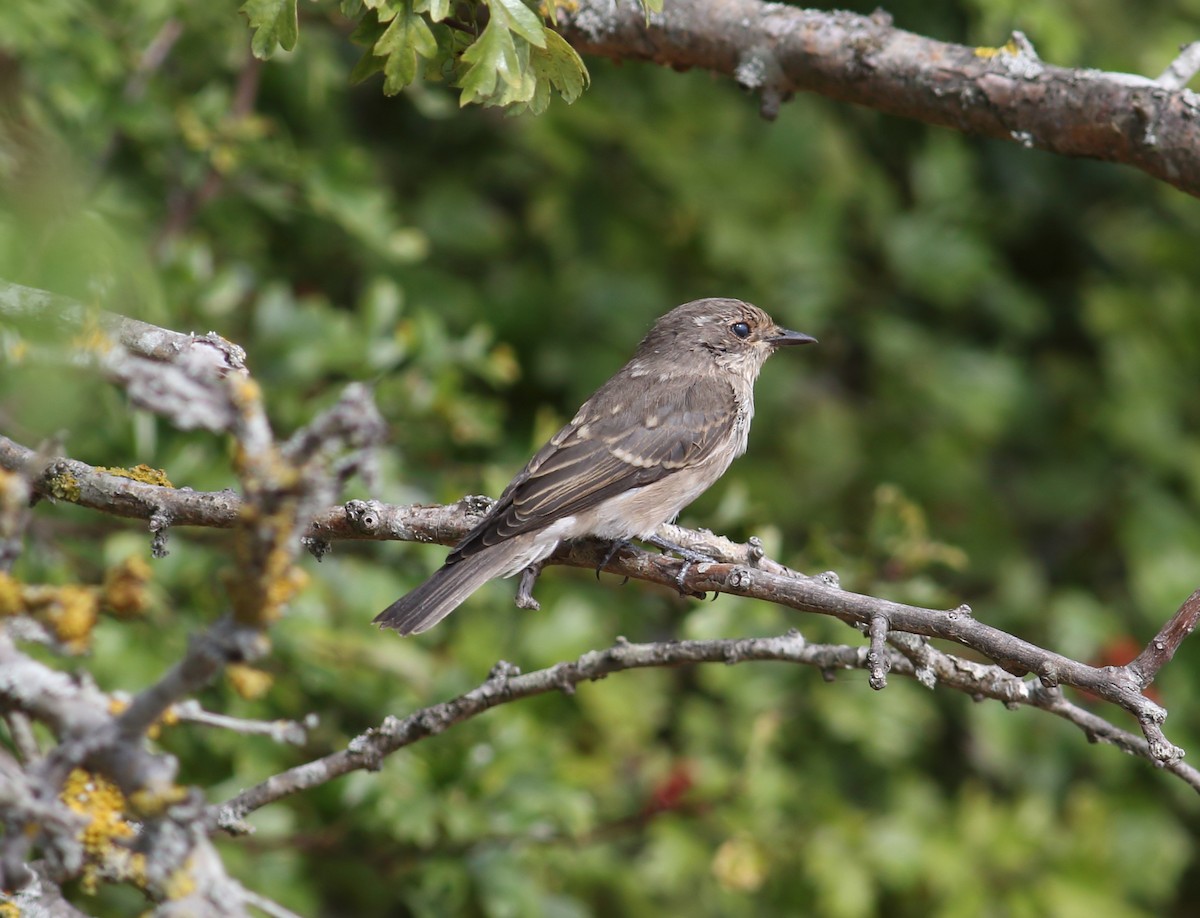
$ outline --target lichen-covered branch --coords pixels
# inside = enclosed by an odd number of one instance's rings
[[[882,10],[870,16],[801,8],[756,0],[673,0],[647,19],[638,0],[584,0],[560,16],[561,32],[579,52],[623,60],[646,60],[678,69],[701,68],[733,77],[742,86],[761,93],[763,114],[773,117],[783,100],[798,92],[810,92],[974,135],[1016,142],[1028,148],[1133,166],[1192,195],[1200,195],[1200,96],[1182,87],[1195,70],[1188,52],[1158,80],[1136,75],[1057,66],[1039,60],[1032,43],[1019,32],[996,47],[972,47],[943,42],[897,28]]]
[[[257,385],[247,372],[242,351],[214,334],[197,338],[95,311],[61,298],[9,284],[0,284],[0,311],[28,325],[34,336],[69,331],[71,344],[48,348],[43,357],[68,363],[77,354],[128,393],[132,401],[184,429],[198,427],[230,435],[235,445],[233,471],[238,483],[237,514],[232,520],[234,560],[224,579],[230,612],[190,641],[186,653],[155,682],[128,699],[115,699],[17,651],[9,635],[19,633],[52,646],[85,643],[95,620],[97,592],[83,586],[51,587],[22,584],[0,571],[0,614],[0,710],[46,725],[57,741],[49,750],[10,770],[21,782],[5,782],[5,831],[0,840],[1,887],[14,891],[34,881],[26,857],[35,844],[44,852],[47,879],[56,883],[82,875],[85,884],[108,880],[133,882],[160,904],[158,914],[244,915],[246,892],[228,877],[208,835],[200,790],[176,785],[177,763],[172,756],[151,752],[144,741],[176,705],[210,683],[228,665],[261,657],[268,646],[265,635],[304,579],[295,562],[313,513],[335,501],[347,470],[361,466],[361,455],[382,439],[384,427],[364,386],[349,386],[339,402],[284,444],[276,443]],[[158,469],[93,469],[6,442],[0,526],[5,558],[15,556],[27,517],[10,495],[82,502],[94,483],[96,505],[123,503],[125,513],[146,517],[154,534],[154,555],[160,555],[177,507],[163,496],[181,494]],[[130,590],[118,581],[102,591],[115,603]],[[50,800],[66,817],[41,812]]]

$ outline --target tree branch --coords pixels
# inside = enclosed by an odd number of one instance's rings
[[[743,87],[760,92],[764,116],[773,117],[782,101],[801,90],[973,135],[1005,140],[1053,153],[1131,165],[1192,195],[1200,195],[1200,97],[1182,87],[1181,76],[1195,69],[1187,52],[1160,80],[1129,74],[1059,67],[1042,62],[1025,36],[1016,31],[1004,46],[978,48],[947,43],[895,28],[882,10],[870,16],[802,9],[760,0],[674,0],[648,20],[636,0],[582,0],[578,6],[559,15],[562,34],[578,51],[619,60],[640,59],[679,69],[700,68],[731,76]]]
[[[827,673],[842,669],[872,669],[870,649],[807,643],[795,629],[779,637],[688,641],[633,644],[620,638],[612,647],[524,675],[508,662],[500,661],[480,686],[451,700],[424,708],[403,718],[387,717],[382,724],[351,740],[346,748],[277,774],[208,811],[214,825],[234,833],[250,831],[243,821],[251,811],[356,770],[377,770],[386,756],[503,704],[554,691],[572,694],[577,685],[626,670],[703,663],[737,664],[752,661],[780,661],[813,666]],[[939,682],[977,697],[995,698],[1010,706],[1026,704],[1041,708],[1079,726],[1093,740],[1114,744],[1125,751],[1151,759],[1148,743],[1066,700],[1059,690],[1021,679],[995,666],[966,661],[922,644],[918,653],[910,640],[905,652],[889,646],[881,651],[891,672],[919,679],[923,669]],[[1173,758],[1164,767],[1200,792],[1200,772]]]
[[[1143,657],[1128,666],[1094,667],[1037,646],[976,620],[967,605],[948,610],[925,609],[841,590],[836,575],[828,573],[808,578],[764,557],[758,544],[739,545],[715,535],[666,525],[661,531],[668,540],[705,553],[720,563],[693,565],[684,573],[682,588],[689,593],[723,592],[759,599],[798,610],[833,616],[869,631],[876,620],[878,629],[946,639],[978,651],[1016,675],[1035,674],[1048,689],[1063,683],[1087,691],[1128,711],[1137,720],[1145,736],[1147,757],[1159,764],[1181,758],[1183,751],[1167,740],[1162,730],[1167,711],[1141,693],[1156,673]],[[489,498],[470,497],[446,506],[395,506],[373,501],[351,501],[315,515],[307,536],[324,550],[332,540],[345,539],[403,540],[454,545],[490,507]],[[608,559],[609,543],[583,540],[561,547],[548,562],[598,569],[676,589],[682,563],[669,557],[632,548],[622,549]],[[123,515],[147,515],[152,507],[172,509],[173,489],[137,483],[73,461],[61,460],[88,486],[89,506]],[[239,517],[241,502],[232,492],[182,492],[184,505],[193,511],[188,524],[230,527]],[[1191,617],[1177,615],[1149,646],[1166,661],[1186,636],[1200,611],[1200,602],[1184,605]],[[33,452],[0,436],[0,466],[26,461]],[[887,669],[877,667],[872,683],[882,687]],[[33,487],[42,494],[54,485],[45,477]],[[147,494],[144,500],[129,500],[130,489]]]

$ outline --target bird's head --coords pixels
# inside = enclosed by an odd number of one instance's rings
[[[637,358],[661,360],[675,355],[694,361],[696,357],[682,357],[686,354],[712,360],[719,366],[746,373],[752,381],[769,355],[780,347],[813,343],[817,340],[809,335],[784,328],[775,323],[767,313],[758,307],[740,300],[724,298],[708,298],[683,304],[662,316],[639,346]]]

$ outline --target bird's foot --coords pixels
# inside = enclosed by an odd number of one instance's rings
[[[515,604],[518,608],[529,610],[540,610],[540,605],[531,593],[544,566],[545,561],[539,561],[524,568],[521,572],[517,593],[514,600]]]
[[[676,585],[681,595],[695,595],[684,589],[684,582],[688,572],[693,564],[707,564],[716,563],[716,559],[704,554],[669,541],[654,534],[643,541],[658,548],[664,552],[671,552],[682,559],[683,563],[675,579]],[[704,598],[704,594],[700,593],[698,598]]]
[[[631,543],[627,540],[620,539],[612,541],[609,548],[600,563],[596,569],[596,579],[599,580],[602,571],[622,549],[629,547]],[[628,582],[628,576],[625,576],[622,585]]]

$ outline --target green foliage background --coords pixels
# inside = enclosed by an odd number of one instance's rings
[[[216,330],[244,345],[282,434],[303,423],[348,380],[371,380],[395,435],[373,497],[400,503],[498,492],[531,451],[629,354],[654,317],[687,298],[744,296],[823,342],[766,367],[749,454],[681,522],[764,539],[773,555],[803,571],[837,570],[848,588],[930,605],[971,603],[980,618],[1076,658],[1101,662],[1150,637],[1200,579],[1199,203],[1132,171],[973,140],[804,95],[768,124],[728,80],[589,60],[593,86],[571,108],[556,100],[539,119],[460,105],[455,89],[421,82],[389,99],[377,79],[349,86],[360,53],[335,3],[302,3],[296,49],[257,65],[235,5],[153,0],[10,0],[0,6],[0,275],[183,330]],[[1197,799],[1179,783],[1046,717],[895,680],[877,695],[861,676],[747,665],[623,674],[566,696],[507,706],[392,758],[380,773],[353,775],[255,815],[256,836],[221,845],[230,867],[251,886],[305,914],[522,915],[1185,915],[1200,892]],[[339,545],[274,634],[271,693],[247,702],[222,683],[204,695],[206,706],[256,718],[322,716],[306,750],[194,728],[169,730],[162,743],[214,800],[344,742],[366,727],[474,686],[501,656],[531,670],[613,641],[768,634],[799,626],[812,640],[861,641],[847,628],[731,597],[699,605],[644,586],[555,569],[539,583],[540,614],[514,609],[511,583],[490,584],[435,632],[410,641],[376,633],[369,618],[441,562],[437,547]],[[887,5],[899,26],[947,40],[995,46],[1020,27],[1050,62],[1156,75],[1200,29],[1199,6],[905,0]],[[232,485],[225,443],[175,431],[84,376],[9,367],[0,376],[0,425],[28,445],[65,430],[68,454],[99,465],[161,465],[177,484],[204,490]],[[141,688],[223,607],[213,585],[227,543],[219,533],[175,531],[169,557],[154,564],[157,605],[144,623],[103,622],[85,667],[107,688]],[[40,508],[19,572],[30,580],[99,580],[107,563],[150,548],[144,531],[68,507]],[[1200,753],[1198,650],[1188,645],[1160,678],[1171,739]],[[138,79],[138,60],[169,19],[183,28],[161,68]],[[77,899],[91,912],[122,915],[142,906],[132,889]]]

